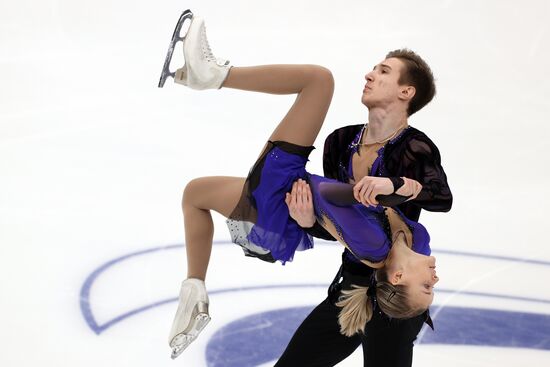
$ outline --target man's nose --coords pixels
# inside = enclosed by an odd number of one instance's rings
[[[366,74],[365,77],[366,81],[368,82],[372,82],[374,79],[372,75],[372,72],[370,72]]]

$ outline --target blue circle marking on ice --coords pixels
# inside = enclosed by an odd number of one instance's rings
[[[159,306],[177,301],[177,297],[158,301],[123,313],[108,321],[102,324],[98,323],[93,313],[90,300],[91,289],[96,280],[109,269],[125,261],[135,257],[147,255],[161,251],[176,250],[181,250],[185,245],[169,245],[167,246],[157,247],[128,254],[118,257],[107,262],[96,269],[86,278],[81,288],[79,301],[81,312],[87,324],[94,333],[99,334],[116,324],[132,316]],[[269,286],[263,286],[242,288],[232,288],[214,291],[209,291],[209,295],[247,290],[255,290],[260,289],[288,287],[284,285],[273,285]],[[304,285],[297,284],[292,287],[325,287],[327,284],[314,285],[310,284]],[[223,245],[232,244],[231,242],[225,241],[216,242],[215,240],[214,245]]]
[[[421,344],[440,344],[473,345],[541,349],[550,350],[550,340],[547,336],[547,332],[550,328],[550,315],[546,315],[472,308],[446,306],[438,315],[436,323],[437,332],[425,334]],[[309,313],[313,307],[295,307],[264,312],[248,316],[225,325],[212,336],[207,346],[206,355],[208,367],[251,367],[270,362],[280,357],[296,329]],[[508,337],[503,337],[504,330]]]
[[[550,315],[527,312],[506,311],[465,307],[446,306],[440,309],[435,305],[432,309],[432,314],[437,313],[436,327],[438,333],[427,333],[421,338],[421,343],[467,345],[476,345],[524,348],[550,350],[550,340],[546,335],[550,327]],[[209,367],[220,366],[218,356],[223,355],[223,366],[253,366],[274,360],[280,355],[297,327],[314,306],[309,307],[299,307],[273,310],[244,317],[223,327],[214,334],[207,346],[207,362]],[[149,249],[125,255],[109,261],[92,272],[85,281],[80,291],[80,305],[83,316],[89,327],[98,335],[112,326],[134,315],[165,304],[177,301],[177,298],[166,299],[128,311],[100,325],[95,319],[90,303],[90,292],[93,284],[98,277],[110,268],[130,258],[168,250],[181,249],[184,245],[173,245]],[[327,284],[296,284],[292,285],[268,285],[225,289],[209,292],[211,295],[223,293],[248,292],[267,289],[327,287]],[[439,253],[453,255],[549,266],[550,262],[473,253],[448,251],[433,251]],[[550,300],[475,292],[461,291],[460,294],[493,298],[515,300],[546,304],[550,304]],[[452,290],[438,289],[439,293],[457,293]],[[257,353],[257,345],[263,345],[261,353]],[[220,245],[230,244],[228,241],[214,243]],[[231,337],[223,337],[230,332]],[[248,341],[255,340],[253,344]]]

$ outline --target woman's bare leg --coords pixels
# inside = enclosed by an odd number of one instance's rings
[[[186,277],[205,280],[212,247],[212,241],[214,229],[210,210],[214,210],[227,218],[231,213],[239,201],[245,180],[245,178],[235,177],[216,176],[198,178],[189,182],[185,188],[182,203],[182,208],[184,216],[185,238],[188,268]]]
[[[333,91],[333,81],[331,73],[327,69],[313,65],[269,65],[250,67],[233,67],[222,87],[277,94],[298,94],[296,101],[271,135],[269,140],[280,140],[304,146],[312,145],[320,130],[329,106]],[[214,210],[228,218],[240,198],[245,179],[233,177],[204,177],[190,181],[185,190],[182,205],[184,215],[185,237],[188,267],[188,278],[205,279],[212,248],[213,226],[210,210]]]
[[[334,89],[334,82],[331,72],[326,68],[315,65],[265,65],[263,66],[241,67],[234,67],[230,70],[227,78],[222,86],[226,88],[230,88],[274,94],[297,94],[297,98],[283,119],[274,130],[269,139],[273,141],[280,140],[304,146],[313,145],[323,123],[331,101]]]
[[[273,65],[229,68],[225,62],[222,66],[215,62],[205,35],[204,24],[200,18],[194,18],[187,33],[184,48],[186,63],[176,74],[175,81],[195,89],[203,89],[224,87],[275,94],[297,94],[297,98],[286,115],[268,139],[274,141],[280,140],[308,147],[313,144],[319,132],[329,107],[334,87],[334,83],[331,72],[322,67],[313,65]],[[190,181],[185,190],[182,205],[183,209],[188,267],[188,278],[182,285],[179,304],[169,337],[173,358],[178,356],[196,336],[209,320],[207,309],[208,300],[204,284],[212,247],[213,227],[210,210],[215,210],[228,218],[238,202],[245,182],[245,178],[225,177],[207,177]]]

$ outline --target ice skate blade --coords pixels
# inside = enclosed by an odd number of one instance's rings
[[[174,359],[178,357],[197,337],[199,334],[205,327],[211,319],[209,315],[205,313],[199,313],[194,319],[191,324],[189,328],[187,328],[188,331],[178,334],[173,338],[170,344],[172,351],[171,358]]]
[[[179,355],[180,356],[190,343],[194,340],[191,336],[179,334],[175,339],[179,337],[178,341],[172,348],[171,360],[172,359],[176,359]]]
[[[192,19],[193,15],[192,10],[186,9],[180,16],[177,23],[172,36],[167,53],[161,74],[158,85],[159,89],[163,87],[168,77],[175,78],[175,72],[171,72],[169,68],[172,57],[176,43],[184,40],[185,36],[180,36],[180,32],[184,23],[188,19]]]

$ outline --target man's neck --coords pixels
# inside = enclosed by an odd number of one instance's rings
[[[366,136],[363,138],[368,142],[377,141],[381,141],[391,136],[397,131],[407,126],[408,121],[406,112],[402,111],[401,109],[397,110],[377,108],[373,108],[369,111],[368,122],[368,130]]]

